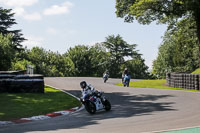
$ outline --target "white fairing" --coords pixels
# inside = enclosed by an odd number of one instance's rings
[[[97,110],[99,110],[104,108],[104,105],[102,103],[100,98],[96,98],[96,103],[95,101],[96,109]]]
[[[106,78],[109,76],[106,74],[105,73],[103,77]]]

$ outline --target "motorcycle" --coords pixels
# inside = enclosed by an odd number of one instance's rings
[[[104,74],[103,79],[103,80],[105,84],[108,79],[109,75],[108,74]]]
[[[96,112],[96,111],[104,109],[107,111],[111,110],[111,105],[109,101],[107,100],[105,96],[102,96],[102,92],[97,92],[96,94],[92,94],[87,96],[83,99],[81,99],[82,104],[84,104],[86,111],[91,114],[95,114]]]
[[[130,77],[130,75],[125,75],[123,80],[123,84],[125,88],[126,86],[129,87]]]

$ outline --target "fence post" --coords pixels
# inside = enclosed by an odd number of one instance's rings
[[[195,90],[199,90],[199,85],[198,76],[200,75],[194,74],[194,84]]]
[[[33,75],[33,68],[35,68],[31,65],[27,65],[27,74]]]

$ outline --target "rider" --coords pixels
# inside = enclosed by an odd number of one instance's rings
[[[109,75],[109,73],[107,69],[103,74],[103,77],[108,77]]]
[[[103,79],[104,79],[108,80],[109,74],[108,70],[106,70],[103,74]],[[105,82],[105,81],[104,80],[104,82]]]
[[[124,76],[127,75],[128,75],[128,68],[125,68],[122,74],[122,84],[124,81]]]
[[[124,86],[128,85],[126,86],[129,87],[129,83],[131,78],[130,72],[128,72],[128,73],[124,75],[124,79],[123,79],[125,83],[127,80],[127,84],[124,83]]]
[[[92,87],[89,83],[89,85],[85,82],[87,81],[82,81],[81,83],[80,81],[80,86],[82,89],[82,95],[81,100],[86,98],[88,96],[93,94],[97,92],[94,87]]]

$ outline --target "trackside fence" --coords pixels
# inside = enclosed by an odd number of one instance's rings
[[[198,74],[194,74],[178,73],[168,73],[166,74],[167,86],[168,86],[176,88],[182,88],[196,90],[200,90],[200,75]]]

